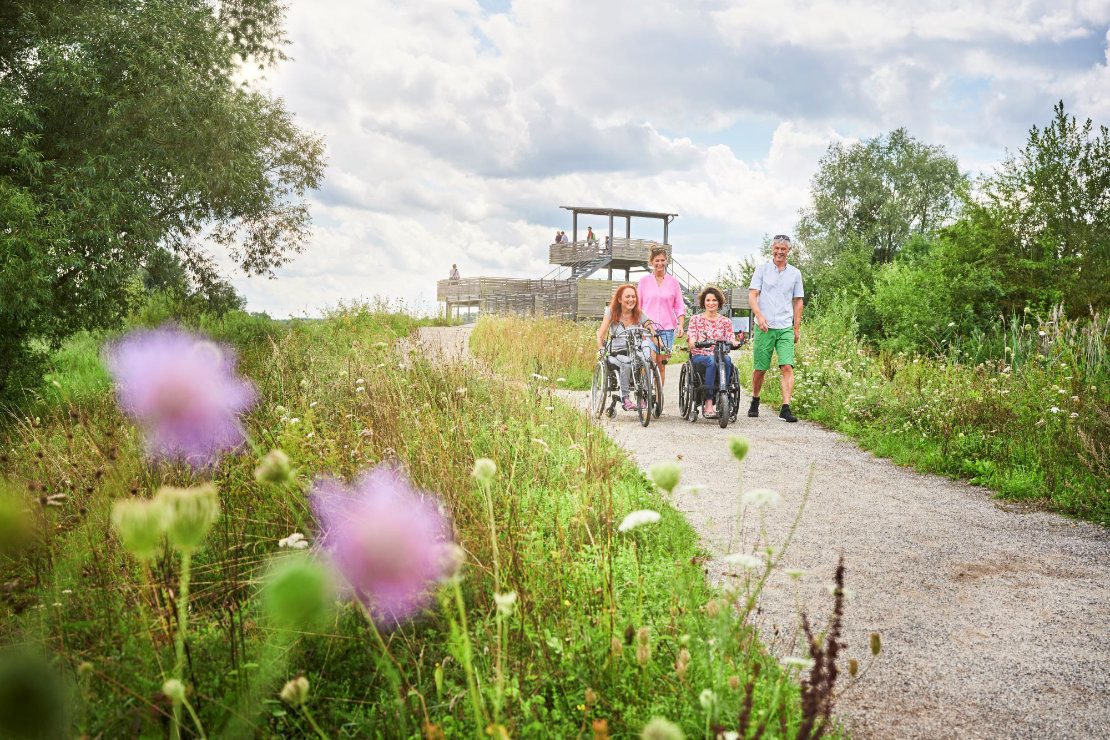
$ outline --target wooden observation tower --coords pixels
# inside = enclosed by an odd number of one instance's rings
[[[579,320],[600,319],[617,285],[633,281],[633,273],[650,271],[647,264],[651,246],[664,246],[670,258],[669,225],[679,214],[585,206],[560,206],[573,214],[569,241],[549,244],[549,263],[554,266],[547,274],[537,279],[486,277],[439,280],[437,284],[437,301],[446,304],[446,316],[459,315],[462,309],[475,309],[480,313],[509,312],[557,316]],[[689,309],[703,284],[671,257],[667,270],[678,279]],[[633,218],[662,221],[662,241],[632,237]],[[595,233],[592,240],[579,233],[579,215],[608,217],[608,233]],[[747,291],[734,291],[742,294],[743,308],[747,308]],[[623,226],[623,236],[617,236],[614,226]],[[615,279],[623,271],[623,280]],[[727,296],[728,303],[733,303],[732,296]]]

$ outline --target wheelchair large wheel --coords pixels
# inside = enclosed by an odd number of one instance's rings
[[[653,364],[651,370],[651,374],[653,385],[653,412],[655,418],[659,418],[662,412],[664,403],[663,388],[663,384],[658,367]]]
[[[729,394],[727,390],[719,390],[716,395],[717,410],[719,425],[722,429],[727,427],[730,419],[731,413],[729,398]]]
[[[678,400],[679,408],[681,417],[686,418],[688,414],[691,400],[690,399],[691,394],[689,384],[690,380],[688,376],[688,366],[685,362],[681,368],[679,381]]]
[[[728,393],[731,412],[730,419],[731,422],[735,423],[737,419],[740,405],[740,390],[739,385],[735,383],[730,387]],[[734,379],[735,377],[735,370],[734,372]]]
[[[642,426],[647,427],[651,420],[653,411],[652,382],[650,373],[643,363],[635,363],[633,371],[633,378],[634,394],[638,417]]]
[[[609,375],[606,360],[602,359],[595,366],[591,383],[590,398],[590,412],[596,418],[600,418],[609,399],[610,391],[608,385]]]

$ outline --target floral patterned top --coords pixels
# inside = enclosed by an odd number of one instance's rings
[[[712,355],[712,349],[701,349],[694,346],[696,342],[723,340],[733,341],[733,328],[731,318],[719,314],[715,319],[711,320],[704,314],[697,314],[690,319],[687,333],[691,355]]]

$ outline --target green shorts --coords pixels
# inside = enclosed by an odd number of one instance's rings
[[[753,369],[757,371],[765,371],[770,368],[772,352],[778,353],[778,365],[794,365],[794,337],[793,328],[771,329],[765,332],[754,326],[753,331],[754,336],[753,351]]]

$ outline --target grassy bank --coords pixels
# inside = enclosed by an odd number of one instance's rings
[[[1027,315],[1010,322],[999,333],[999,359],[991,359],[987,340],[944,339],[933,356],[875,353],[856,338],[852,305],[840,302],[806,324],[797,350],[796,385],[792,407],[805,419],[817,421],[857,439],[864,448],[921,471],[960,477],[997,491],[1001,498],[1045,507],[1075,517],[1110,525],[1110,365],[1107,353],[1110,323],[1104,316],[1073,323],[1054,315],[1040,321]],[[777,369],[770,371],[762,396],[774,408],[780,401]],[[751,354],[739,354],[742,376],[750,384]]]
[[[630,736],[654,717],[666,717],[697,737],[717,727],[791,737],[805,724],[795,676],[764,653],[741,608],[762,574],[753,570],[724,595],[706,587],[694,532],[601,432],[540,390],[524,393],[456,366],[432,366],[403,352],[398,342],[415,322],[352,308],[319,321],[291,325],[240,346],[243,370],[256,382],[260,401],[246,420],[256,450],[225,458],[210,476],[220,492],[222,515],[193,561],[186,676],[188,700],[209,736],[312,735],[309,713],[281,703],[276,696],[284,681],[303,674],[311,687],[306,707],[328,736],[460,737],[503,733],[512,737]],[[34,510],[35,540],[17,555],[0,556],[0,643],[39,646],[68,681],[73,702],[64,718],[66,735],[157,736],[167,727],[170,703],[160,690],[172,663],[179,562],[165,550],[145,569],[122,550],[107,522],[113,499],[148,495],[159,486],[195,484],[193,473],[177,466],[152,467],[142,458],[139,434],[102,386],[5,423],[0,433],[6,484]],[[320,629],[290,633],[275,629],[262,612],[257,588],[272,560],[287,557],[278,541],[300,531],[312,542],[317,532],[304,492],[317,476],[337,475],[349,480],[382,461],[400,461],[416,484],[440,498],[467,557],[461,576],[464,627],[446,589],[440,606],[383,631],[384,651],[358,609],[345,605]],[[252,475],[260,455],[273,447],[286,451],[298,471],[296,482],[285,487],[257,483]],[[475,460],[486,456],[499,465],[487,499],[469,474]],[[73,384],[63,368],[90,366],[97,347],[90,341],[55,371],[62,389]],[[659,522],[618,533],[624,515],[641,508],[660,512]],[[518,595],[502,622],[494,599],[496,570],[500,590]]]

